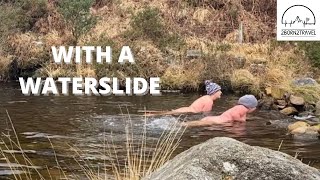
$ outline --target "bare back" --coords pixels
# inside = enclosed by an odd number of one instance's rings
[[[208,95],[204,95],[206,96],[203,96],[194,101],[189,107],[191,107],[196,112],[207,112],[212,110],[213,102],[212,98]]]
[[[237,105],[229,109],[222,114],[220,115],[220,119],[224,120],[225,121],[246,121],[246,118],[247,108],[241,105]]]

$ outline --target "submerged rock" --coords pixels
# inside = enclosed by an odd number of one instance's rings
[[[283,107],[287,106],[287,102],[284,100],[277,100],[277,104],[280,106],[285,106]]]
[[[289,124],[293,123],[295,120],[291,119],[282,119],[280,120],[270,120],[265,124],[268,125],[273,126],[277,128],[281,128],[285,129],[287,128]]]
[[[319,135],[319,131],[320,127],[319,125],[311,126],[307,123],[302,121],[299,121],[289,125],[288,128],[289,133],[293,135],[294,138],[299,139],[307,140],[308,139],[318,139]]]
[[[320,179],[320,171],[307,165],[287,154],[280,152],[271,150],[266,148],[251,146],[230,138],[222,137],[217,137],[195,146],[178,155],[163,166],[148,176],[143,178],[145,180],[173,180],[171,179],[179,180],[204,179],[208,180],[223,179],[286,179],[305,180],[303,179],[313,180]]]
[[[288,131],[290,132],[298,128],[303,127],[307,127],[310,125],[308,123],[301,121],[297,121],[299,122],[296,122],[292,124],[291,123],[288,127]]]

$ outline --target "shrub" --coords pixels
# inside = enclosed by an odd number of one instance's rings
[[[18,1],[18,6],[21,7],[21,11],[20,18],[21,18],[18,22],[20,27],[23,31],[27,31],[32,30],[38,19],[42,18],[47,16],[47,5],[46,0],[20,0],[22,1]]]
[[[90,0],[63,0],[59,2],[59,11],[63,16],[68,25],[70,26],[73,37],[74,38],[72,43],[76,46],[78,42],[80,37],[88,32],[91,28],[95,26],[97,19],[96,17],[90,14],[90,9],[94,1]]]
[[[159,14],[159,10],[156,8],[152,8],[148,7],[142,11],[138,12],[133,18],[131,22],[131,25],[133,29],[132,31],[126,33],[126,36],[130,36],[130,37],[135,39],[139,37],[145,37],[151,39],[159,48],[163,50],[166,47],[173,47],[180,46],[184,43],[182,39],[176,34],[170,34],[165,27],[164,23],[162,22]]]
[[[0,47],[6,43],[7,37],[17,32],[24,32],[32,30],[32,29],[39,18],[46,16],[47,12],[47,5],[45,0],[20,0],[16,1],[6,1],[0,2],[0,17],[1,21],[0,26]]]
[[[319,52],[320,46],[320,42],[302,42],[299,44],[302,49],[305,50],[306,56],[310,59],[314,66],[320,68],[320,50]]]
[[[164,33],[164,26],[161,21],[159,17],[159,10],[155,8],[149,8],[149,7],[144,10],[140,12],[135,16],[134,16],[132,21],[131,24],[132,28],[135,30],[138,35],[145,35],[153,40],[157,40],[157,39],[161,38]]]
[[[9,25],[8,27],[20,30],[24,32],[27,31],[31,30],[34,26],[38,19],[47,15],[47,4],[45,0],[18,0],[16,1],[9,1],[0,3],[0,6],[1,10],[0,15],[2,22],[2,26]]]

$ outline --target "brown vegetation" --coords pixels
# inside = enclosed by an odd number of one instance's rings
[[[121,79],[128,77],[138,76],[146,78],[154,76],[162,77],[162,87],[166,89],[183,89],[198,90],[205,79],[210,79],[239,90],[259,93],[269,86],[280,85],[294,92],[290,84],[295,77],[307,77],[319,78],[318,69],[314,68],[308,59],[315,56],[305,56],[304,49],[294,43],[279,43],[274,40],[275,35],[276,1],[254,1],[250,0],[240,1],[224,1],[190,0],[178,1],[164,0],[150,1],[146,2],[129,0],[123,1],[96,0],[90,10],[92,14],[98,17],[98,21],[91,31],[80,38],[78,45],[112,46],[114,52],[113,56],[117,57],[122,46],[127,44],[132,48],[136,61],[136,65],[120,65],[116,63],[109,65],[61,65],[53,64],[50,52],[50,46],[69,45],[72,39],[72,33],[59,13],[56,1],[49,1],[44,8],[37,0],[31,1],[39,7],[25,10],[31,15],[46,10],[42,16],[32,16],[33,27],[28,32],[19,30],[15,33],[9,33],[8,39],[1,39],[6,42],[1,51],[0,56],[1,79],[6,80],[10,78],[21,76],[21,72],[28,70],[32,72],[34,76],[50,76],[54,77],[65,76],[91,76],[95,77],[110,76],[115,76]],[[197,50],[203,53],[200,57],[191,58],[186,56],[188,50]],[[242,23],[243,29],[243,44],[239,43],[239,27]],[[14,71],[12,64],[17,61]],[[0,6],[8,6],[7,3]],[[15,76],[9,75],[15,72]],[[6,25],[0,28],[5,29]],[[15,9],[15,5],[10,7]]]

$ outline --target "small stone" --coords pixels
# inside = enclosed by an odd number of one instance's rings
[[[265,89],[267,95],[271,95],[271,87],[268,87],[266,88]]]
[[[310,125],[308,123],[301,121],[297,121],[299,122],[296,122],[292,124],[291,123],[288,127],[289,132],[290,132],[298,128],[303,127],[307,127]]]
[[[282,109],[283,109],[287,106],[278,105],[277,104],[277,108]]]
[[[187,55],[185,55],[189,58],[197,58],[202,56],[202,52],[199,50],[187,50]]]
[[[292,95],[291,94],[290,99],[291,104],[296,105],[304,105],[305,103],[305,102],[304,98]]]
[[[281,106],[287,106],[287,102],[284,100],[277,100],[278,105]]]
[[[304,127],[299,127],[295,129],[290,132],[292,134],[303,134],[307,131],[308,127],[306,126],[302,126]]]
[[[296,114],[299,112],[295,109],[297,108],[292,107],[288,107],[284,109],[279,112],[286,115],[291,115]]]

